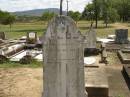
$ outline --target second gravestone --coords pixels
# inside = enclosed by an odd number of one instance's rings
[[[83,54],[83,50],[81,42],[81,37],[79,32],[74,22],[71,18],[64,16],[57,16],[51,21],[48,27],[44,37],[44,79],[43,77],[44,83],[44,88],[43,97],[85,97],[85,92],[84,75],[84,71]]]
[[[116,37],[115,42],[119,44],[127,44],[128,42],[128,29],[117,29],[115,33],[116,35]]]

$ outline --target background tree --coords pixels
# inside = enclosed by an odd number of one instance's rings
[[[76,21],[76,25],[77,23],[80,19],[81,15],[81,13],[77,11],[76,12],[70,11],[68,12],[68,16],[69,16]]]
[[[41,20],[42,20],[46,22],[50,22],[48,21],[51,20],[54,16],[58,15],[53,12],[46,12],[42,14],[44,15],[41,16]]]
[[[86,6],[82,14],[82,18],[86,20],[90,20],[93,21],[94,17],[94,5],[91,3],[90,3],[87,5]]]
[[[11,33],[11,29],[13,22],[14,24],[15,18],[15,16],[7,12],[0,11],[0,23],[4,25],[10,25],[10,31]]]
[[[95,28],[99,27],[98,26],[98,18],[99,20],[101,13],[100,15],[101,11],[102,0],[93,0],[92,3],[93,1],[94,8],[94,12],[95,18],[94,16],[95,22]]]

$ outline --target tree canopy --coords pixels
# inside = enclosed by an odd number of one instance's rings
[[[50,11],[43,13],[42,17],[41,15],[41,20],[45,21],[49,21],[51,19],[55,16],[58,15],[53,12],[48,12]]]
[[[108,23],[119,21],[124,22],[125,22],[130,20],[130,0],[93,0],[92,3],[87,4],[82,14],[82,18],[88,20],[92,20],[92,19],[96,21],[96,25],[97,27],[98,20],[104,20],[105,25],[106,23],[106,28]]]
[[[10,14],[11,13],[0,11],[0,23],[4,25],[9,25],[13,24],[15,20],[15,16]]]
[[[77,24],[77,20],[78,22],[81,16],[81,13],[77,11],[76,12],[70,11],[68,12],[68,16],[69,16],[76,21]]]

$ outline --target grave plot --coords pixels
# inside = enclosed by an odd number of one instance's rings
[[[97,43],[106,43],[106,50],[109,51],[116,51],[117,52],[119,50],[124,48],[124,47],[129,45],[128,42],[129,44],[128,35],[128,29],[116,29],[115,31],[115,35],[108,35],[108,37],[106,38],[97,38]]]
[[[130,50],[126,49],[122,49],[124,50],[119,50],[117,53],[117,54],[119,58],[123,64],[129,64],[130,62]]]
[[[4,52],[4,55],[8,57],[14,55],[14,54],[19,52],[24,49],[25,44],[16,44],[11,46],[3,48],[2,48]]]
[[[86,69],[85,67],[85,86],[86,90],[88,93],[88,97],[108,97],[109,93],[109,88],[107,76],[106,72],[104,68],[91,68],[87,67]]]
[[[29,55],[33,58],[41,61],[42,59],[42,57],[40,56],[42,52],[43,51],[31,50],[22,50],[21,52],[17,53],[14,55],[10,57],[10,61],[18,62],[25,56],[29,53]],[[41,59],[40,60],[40,58],[41,58]]]
[[[1,49],[2,54],[1,52],[1,54],[7,57],[11,56],[16,53],[24,49],[25,44],[18,44],[14,43],[16,44],[5,44],[5,45],[0,47]]]
[[[3,63],[7,61],[9,57],[16,53],[17,53],[24,49],[25,44],[15,44],[7,47],[7,44],[6,46],[2,46],[4,47],[0,49],[0,62]]]

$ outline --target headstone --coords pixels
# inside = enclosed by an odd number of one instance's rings
[[[36,44],[37,40],[37,32],[27,32],[27,43],[30,44]]]
[[[88,48],[96,48],[96,33],[94,29],[92,28],[91,28],[87,35],[87,45],[86,43],[87,47]]]
[[[5,40],[5,33],[4,32],[0,32],[0,39]]]
[[[115,31],[116,37],[115,42],[119,44],[127,44],[128,42],[128,29],[116,29],[116,33]]]
[[[86,33],[84,41],[84,56],[88,57],[87,56],[96,55],[100,52],[99,51],[96,46],[96,41],[97,41],[96,37],[96,33],[94,29],[92,28],[94,27],[91,27],[88,33]]]
[[[44,61],[44,79],[43,77],[44,84],[44,88],[43,97],[85,97],[85,92],[84,73],[84,67],[83,54],[83,50],[81,41],[81,37],[79,36],[79,32],[74,22],[71,18],[64,16],[56,16],[49,24],[47,30],[44,37]]]

